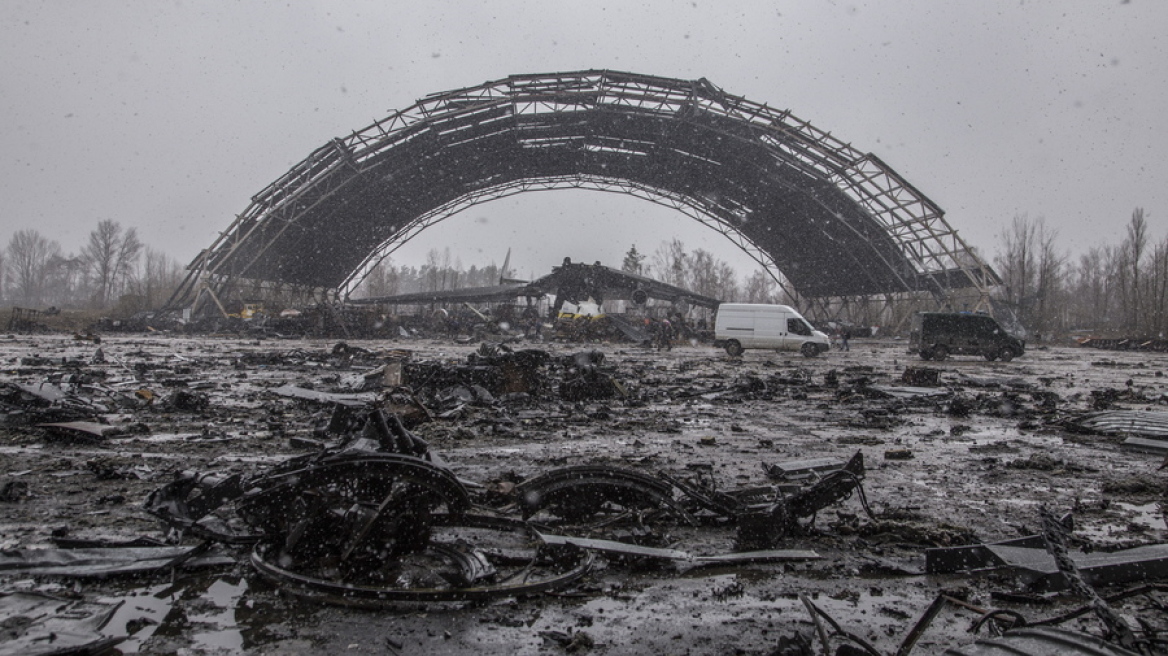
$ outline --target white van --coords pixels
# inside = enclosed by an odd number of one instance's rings
[[[783,305],[725,303],[718,306],[715,323],[715,346],[725,348],[729,355],[740,355],[745,349],[752,348],[798,351],[809,358],[829,350],[830,344],[827,335],[812,328],[800,313],[791,307]]]

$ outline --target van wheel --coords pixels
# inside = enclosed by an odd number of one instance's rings
[[[743,352],[743,348],[740,343],[736,340],[731,340],[726,344],[725,349],[728,355],[733,356],[740,356]]]
[[[806,357],[814,357],[819,354],[819,350],[815,343],[807,342],[802,345],[801,350],[802,354]]]
[[[937,345],[931,350],[932,359],[938,361],[942,361],[946,359],[949,355],[947,347],[941,345]]]
[[[992,351],[984,352],[984,356],[986,360],[992,362],[998,358],[998,354]]]
[[[1015,357],[1015,353],[1013,349],[1009,347],[1004,347],[999,354],[999,358],[1004,362],[1009,362]]]

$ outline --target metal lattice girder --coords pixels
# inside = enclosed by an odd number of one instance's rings
[[[170,305],[188,302],[199,286],[223,290],[237,277],[350,292],[376,262],[424,228],[476,203],[530,190],[579,188],[626,193],[673,207],[719,231],[772,271],[781,272],[787,291],[807,298],[922,291],[943,295],[947,289],[973,287],[983,292],[998,279],[946,222],[940,209],[874,155],[865,154],[791,114],[726,93],[704,80],[690,81],[610,71],[513,76],[474,87],[431,95],[349,136],[330,141],[257,194],[229,228],[191,265],[191,274]]]

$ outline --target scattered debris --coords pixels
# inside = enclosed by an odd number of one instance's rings
[[[996,543],[933,549],[926,550],[926,571],[931,574],[951,573],[964,571],[981,572],[999,570],[1009,572],[1032,591],[1048,591],[1065,589],[1069,584],[1055,559],[1047,551],[1046,544],[1040,536],[1031,536]],[[1082,579],[1096,585],[1116,585],[1168,576],[1168,544],[1156,544],[1109,552],[1067,553]],[[1063,525],[1070,520],[1064,517]]]
[[[110,637],[102,632],[117,610],[119,605],[102,604],[26,591],[0,592],[0,656],[52,656],[64,654],[101,654],[123,641],[125,637]]]
[[[923,387],[936,386],[940,384],[940,370],[934,368],[906,366],[900,380],[908,386]]]
[[[1090,337],[1077,340],[1079,346],[1107,350],[1124,350],[1164,352],[1168,351],[1168,340],[1159,338],[1139,337],[1105,338]]]
[[[918,622],[920,651],[974,653],[994,641],[1023,645],[1020,627],[1051,627],[1080,610],[1066,590],[1066,576],[1040,536],[1010,539],[1033,532],[1027,510],[1040,501],[1072,504],[1083,523],[1068,554],[1080,577],[1127,620],[1138,642],[1168,631],[1161,618],[1166,592],[1150,582],[1142,594],[1104,589],[1128,581],[1168,578],[1167,527],[1162,520],[1163,476],[1139,456],[1116,448],[1121,441],[1168,442],[1134,432],[1157,414],[1163,379],[1119,352],[1107,367],[1081,367],[1068,349],[1040,348],[1020,367],[956,362],[949,368],[902,367],[903,347],[874,340],[869,362],[798,361],[767,352],[733,360],[676,342],[673,351],[556,344],[527,349],[502,332],[472,347],[435,332],[413,331],[409,351],[374,342],[271,342],[271,324],[247,339],[216,341],[169,336],[134,338],[103,335],[99,358],[92,341],[38,336],[0,344],[8,362],[0,388],[5,522],[0,539],[2,589],[31,589],[88,597],[167,587],[177,568],[231,564],[233,577],[252,570],[268,581],[222,611],[253,627],[303,612],[304,643],[344,650],[330,634],[345,611],[324,615],[271,590],[343,606],[390,607],[459,654],[470,629],[455,629],[421,605],[444,604],[507,641],[544,638],[552,650],[612,650],[633,623],[652,628],[641,647],[660,652],[665,634],[708,640],[715,650],[760,653],[820,653],[794,637],[810,626],[840,654],[869,653],[857,638],[887,654],[912,648],[905,634],[921,607],[933,618],[947,608],[1003,635],[968,645],[959,621]],[[169,652],[192,645],[190,628],[132,635],[129,650]],[[358,620],[350,643],[403,650],[406,641]],[[163,529],[133,540],[142,519],[137,501],[143,498]],[[157,605],[184,610],[194,627],[202,613],[173,591]],[[813,608],[813,625],[795,617],[801,592]],[[1067,654],[1093,637],[1067,631]],[[247,604],[277,604],[276,613],[238,612]],[[1053,614],[1044,621],[1022,616],[1033,607]],[[854,615],[858,607],[865,629],[848,633]],[[1074,432],[1117,435],[1116,439],[1083,438]],[[986,598],[1005,608],[979,608]]]

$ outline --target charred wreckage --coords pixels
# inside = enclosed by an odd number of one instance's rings
[[[888,501],[872,507],[863,452],[848,457],[786,460],[764,466],[767,485],[729,486],[710,469],[631,466],[597,461],[551,467],[527,476],[478,469],[473,476],[446,462],[417,430],[494,413],[546,417],[558,407],[596,417],[652,403],[660,391],[608,362],[603,351],[553,352],[484,343],[459,362],[416,359],[406,350],[377,351],[342,343],[323,352],[251,353],[236,358],[236,371],[282,363],[360,369],[356,391],[334,391],[270,382],[264,395],[307,411],[313,428],[290,442],[307,453],[241,469],[176,472],[146,496],[144,510],[162,522],[165,534],[116,542],[59,537],[57,549],[7,549],[0,557],[0,574],[80,580],[235,565],[243,558],[257,575],[292,595],[317,602],[398,612],[418,604],[481,604],[507,598],[578,593],[598,571],[670,571],[687,576],[745,566],[811,566],[824,557],[814,545],[850,525],[818,529],[815,517],[831,509],[837,517],[856,516],[847,532],[888,524],[903,511]],[[1041,620],[1010,610],[985,607],[945,590],[903,634],[897,653],[908,654],[946,608],[977,614],[975,626],[1001,635],[945,653],[993,654],[1007,649],[1060,649],[1059,653],[1164,653],[1155,620],[1135,628],[1110,605],[1135,595],[1163,595],[1168,553],[1157,544],[1095,554],[1076,553],[1072,519],[1041,508],[1039,530],[1026,537],[980,545],[967,537],[936,538],[926,552],[925,570],[934,577],[981,571],[1016,571],[1034,595],[1068,589],[1089,605]],[[153,395],[145,385],[126,398],[107,386],[92,363],[70,367],[43,385],[7,384],[0,391],[9,425],[25,426],[61,444],[101,444],[148,429],[92,421],[117,406],[205,416],[215,408],[210,395],[171,379],[169,392]],[[966,401],[945,393],[937,370],[909,367],[896,385],[874,384],[871,370],[859,366],[849,372],[829,371],[821,386],[799,371],[675,389],[669,395],[732,404],[753,399],[788,402],[830,390],[839,403],[868,399],[863,422],[872,429],[887,428],[906,407],[942,405],[955,416],[1002,411],[999,401]],[[823,647],[837,641],[840,653],[881,653],[861,632],[802,592],[799,598]],[[1140,413],[1123,423],[1123,411],[1101,410],[1062,420],[1068,429],[1098,433],[1137,419],[1156,437],[1155,413]],[[1055,627],[1085,614],[1098,616],[1107,641]],[[97,458],[86,465],[101,480],[118,480],[133,474]],[[783,637],[774,653],[814,653],[809,637]],[[4,483],[5,501],[19,503],[33,493],[16,475]],[[108,362],[145,384],[152,369]],[[544,636],[578,650],[587,633]],[[1105,598],[1095,586],[1140,584]],[[914,456],[908,449],[890,448],[883,455],[888,462]],[[43,371],[59,366],[54,360],[28,360]],[[38,601],[11,591],[12,604]],[[1050,399],[1035,391],[1038,413]],[[1112,403],[1100,395],[1095,406],[1104,409]],[[82,644],[106,646],[104,636]],[[513,431],[496,420],[491,430]]]

